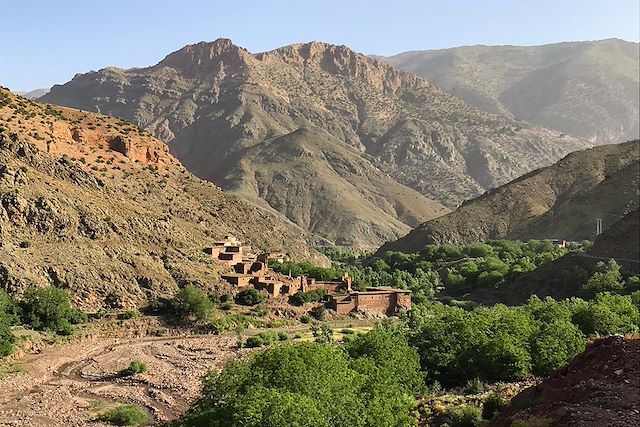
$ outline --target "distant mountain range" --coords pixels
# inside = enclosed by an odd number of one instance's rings
[[[36,99],[45,95],[49,92],[50,88],[40,88],[42,89],[37,89],[29,91],[15,91],[16,94],[28,99]]]
[[[417,252],[427,244],[465,244],[493,239],[540,239],[593,240],[596,236],[596,219],[601,219],[605,229],[639,206],[640,170],[640,141],[636,140],[627,143],[601,146],[572,153],[552,166],[534,171],[467,202],[453,212],[422,224],[397,241],[387,243],[379,249],[379,254],[388,251]],[[638,236],[629,236],[635,240]]]
[[[323,241],[344,245],[374,246],[401,236],[419,223],[443,214],[463,201],[536,168],[550,164],[570,152],[590,145],[587,141],[477,109],[448,94],[426,80],[340,46],[317,43],[297,44],[254,55],[223,38],[214,42],[189,45],[171,54],[155,66],[123,70],[114,67],[79,75],[65,85],[55,86],[41,101],[129,119],[168,143],[172,153],[193,173],[281,213]]]
[[[438,50],[412,51],[381,59],[400,69],[417,74],[468,103],[485,111],[501,114],[588,139],[598,144],[615,143],[639,138],[639,78],[640,44],[615,39],[596,41],[558,43],[539,46],[469,46]]]

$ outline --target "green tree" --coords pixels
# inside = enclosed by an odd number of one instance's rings
[[[565,320],[557,320],[555,321],[542,323],[538,333],[534,335],[531,340],[531,347],[533,371],[536,375],[543,376],[547,375],[553,370],[565,366],[579,353],[585,350],[585,338],[577,326]]]
[[[22,312],[23,321],[31,325],[34,329],[41,330],[50,330],[59,333],[67,334],[72,333],[71,320],[81,318],[81,316],[77,316],[76,311],[71,305],[69,298],[65,291],[61,289],[53,287],[48,287],[44,288],[28,288],[25,292],[24,297],[20,304]]]
[[[249,288],[244,290],[243,290],[237,294],[235,299],[237,304],[248,306],[257,305],[265,300],[265,296],[258,291],[254,288]]]
[[[598,262],[598,271],[593,274],[582,288],[583,294],[588,297],[593,297],[595,294],[603,292],[619,292],[623,290],[625,286],[623,282],[622,275],[620,271],[620,267],[615,260],[611,259],[606,265],[602,262]]]
[[[199,320],[204,320],[213,306],[213,304],[206,294],[200,289],[192,285],[187,285],[176,294],[172,301],[172,306],[177,315],[184,316],[193,316]]]

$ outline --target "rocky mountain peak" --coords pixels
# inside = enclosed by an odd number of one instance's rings
[[[293,44],[255,55],[257,59],[264,61],[280,61],[304,70],[319,69],[327,73],[355,79],[363,79],[380,91],[394,93],[400,86],[415,87],[425,87],[430,86],[427,81],[416,76],[396,69],[374,58],[368,57],[343,45],[335,45],[313,41],[302,44]]]
[[[235,45],[230,39],[220,38],[212,42],[201,42],[186,46],[170,54],[161,61],[156,67],[169,67],[181,71],[186,77],[197,78],[203,78],[213,73],[217,73],[223,68],[241,68],[248,61],[252,59],[251,54],[245,49]]]

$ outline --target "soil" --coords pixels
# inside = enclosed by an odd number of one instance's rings
[[[120,340],[115,338],[93,342],[78,343],[46,349],[43,353],[28,355],[16,364],[25,368],[29,374],[17,373],[0,380],[0,387],[3,391],[0,397],[0,426],[98,426],[103,424],[93,421],[106,408],[121,402],[135,403],[143,407],[148,412],[152,425],[174,419],[185,411],[197,396],[200,390],[201,378],[209,369],[220,369],[230,360],[245,350],[235,349],[236,337],[231,334],[201,336],[151,337]],[[148,372],[129,377],[118,374],[136,359],[144,360],[149,367]]]

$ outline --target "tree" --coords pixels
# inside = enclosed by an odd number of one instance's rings
[[[368,358],[377,366],[381,368],[390,376],[413,394],[419,393],[424,387],[424,376],[420,371],[420,360],[416,350],[410,347],[406,336],[399,330],[383,325],[378,325],[371,331],[354,339],[345,346],[345,349],[352,359]]]
[[[414,396],[404,392],[399,382],[380,368],[368,357],[353,359],[343,350],[328,344],[310,343],[301,343],[294,345],[283,344],[231,362],[220,372],[210,371],[204,378],[202,396],[181,422],[183,426],[221,427],[260,426],[276,427],[293,426],[378,427],[409,427],[415,423],[409,412],[415,403]]]
[[[531,347],[533,371],[536,375],[543,376],[547,375],[553,370],[565,366],[579,353],[585,350],[585,338],[578,327],[566,320],[556,320],[556,321],[542,323],[538,333],[532,336]]]
[[[192,285],[187,285],[176,294],[172,301],[173,308],[176,314],[183,316],[194,316],[197,320],[202,320],[206,319],[207,315],[213,306],[212,302],[202,290]]]
[[[593,274],[582,288],[583,294],[588,297],[592,297],[598,293],[605,292],[619,292],[623,290],[625,286],[620,271],[620,267],[615,260],[611,259],[606,265],[602,262],[598,263],[598,271]]]
[[[82,317],[76,315],[76,310],[72,307],[68,296],[64,290],[53,287],[47,287],[45,288],[28,288],[25,292],[21,305],[23,321],[31,325],[34,329],[41,330],[50,330],[58,333],[69,334],[74,330],[71,327],[72,320],[77,319],[81,320]]]
[[[265,297],[258,291],[254,288],[249,288],[239,292],[236,296],[236,303],[242,305],[251,306],[256,305],[264,301]]]

